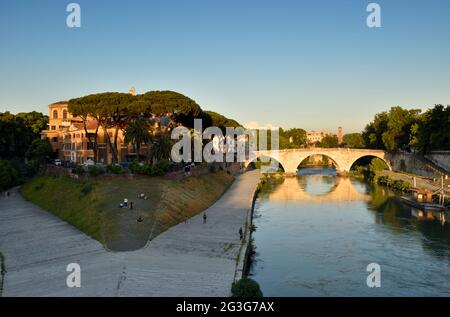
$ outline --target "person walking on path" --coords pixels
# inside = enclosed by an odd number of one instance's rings
[[[240,227],[239,230],[240,240],[244,239],[243,238],[243,234],[242,227]]]
[[[205,212],[203,215],[203,224],[206,224],[207,216]]]
[[[133,203],[134,202],[130,201],[130,209],[133,209]]]

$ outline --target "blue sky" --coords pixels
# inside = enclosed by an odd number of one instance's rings
[[[288,127],[335,130],[339,126],[344,126],[344,132],[360,131],[373,115],[394,105],[426,109],[437,103],[450,104],[450,0],[408,1],[401,0],[377,1],[382,7],[382,28],[372,30],[366,26],[366,7],[371,1],[350,0],[332,1],[197,0],[125,1],[0,0],[0,111],[46,111],[48,103],[102,91],[127,91],[133,85],[139,94],[149,90],[176,90],[196,100],[203,108],[219,112],[245,123],[253,121]],[[80,3],[82,28],[70,30],[66,25],[66,5],[71,2]]]

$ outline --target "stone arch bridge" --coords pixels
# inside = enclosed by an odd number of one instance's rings
[[[323,155],[329,157],[334,163],[338,173],[344,173],[349,172],[353,164],[359,159],[363,157],[377,157],[384,161],[388,166],[391,171],[392,167],[391,156],[386,152],[382,150],[362,149],[338,148],[306,148],[304,149],[267,150],[263,151],[255,151],[252,159],[244,162],[245,167],[258,158],[265,157],[269,157],[279,162],[281,166],[286,174],[296,174],[298,167],[303,160],[313,155]]]

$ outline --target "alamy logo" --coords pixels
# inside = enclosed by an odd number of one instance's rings
[[[369,288],[380,288],[381,286],[381,268],[379,264],[375,263],[371,263],[366,267],[367,272],[370,272],[366,280],[366,283]]]
[[[81,26],[81,8],[79,4],[77,3],[71,3],[67,5],[66,10],[66,11],[71,13],[66,17],[66,23],[67,27],[72,28],[77,27],[75,28],[80,28]]]
[[[72,288],[80,288],[81,286],[81,268],[79,264],[77,263],[71,263],[67,265],[66,271],[71,273],[67,276],[66,281],[66,283],[67,287]]]
[[[222,129],[215,127],[208,127],[203,132],[201,119],[194,119],[194,129],[191,130],[182,126],[172,129],[171,138],[177,141],[171,149],[171,157],[172,161],[177,163],[186,162],[195,162],[199,163],[204,161],[208,163],[216,162],[221,163],[225,162],[230,163],[237,162],[242,163],[246,161],[250,162],[258,158],[264,163],[271,163],[260,167],[263,173],[271,173],[277,171],[278,167],[279,133],[279,128],[253,130],[246,130],[241,127],[226,127],[224,136]],[[267,154],[268,150],[268,135],[270,132],[270,155],[258,155],[258,151],[263,154]],[[202,144],[204,140],[210,141],[206,144]]]
[[[371,28],[375,28],[373,27],[380,28],[381,26],[381,8],[379,4],[377,3],[369,3],[366,9],[368,13],[369,11],[370,13],[367,18],[366,22],[368,27]]]

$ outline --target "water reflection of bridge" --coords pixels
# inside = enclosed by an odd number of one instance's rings
[[[302,178],[296,177],[292,178],[285,178],[281,190],[276,190],[269,194],[269,199],[277,201],[291,201],[314,202],[339,201],[343,202],[358,201],[370,201],[370,195],[359,192],[348,177],[335,177],[336,183],[331,188],[329,192],[322,194],[315,194],[307,192],[307,181],[306,184],[306,189],[301,182]],[[315,178],[319,179],[323,181],[323,176],[308,176],[308,181],[314,181]]]

